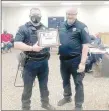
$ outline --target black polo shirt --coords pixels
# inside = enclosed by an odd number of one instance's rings
[[[66,21],[62,24],[59,30],[59,34],[61,46],[59,48],[59,54],[63,56],[67,56],[71,55],[80,54],[82,53],[82,44],[85,44],[90,43],[90,38],[87,26],[83,23],[77,20],[71,25],[68,25]]]

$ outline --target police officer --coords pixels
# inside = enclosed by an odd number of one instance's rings
[[[40,92],[42,107],[43,108],[50,110],[54,110],[54,107],[49,104],[49,93],[47,84],[48,82],[48,75],[49,71],[48,64],[48,59],[50,55],[49,50],[49,48],[43,48],[39,46],[38,47],[37,30],[43,30],[47,28],[40,22],[41,20],[41,13],[40,9],[36,8],[32,8],[30,11],[30,21],[25,24],[21,26],[16,34],[15,38],[14,47],[17,49],[19,49],[25,53],[27,58],[26,59],[23,72],[23,76],[24,88],[22,96],[22,109],[25,110],[30,110],[30,106],[31,100],[30,100],[32,93],[32,89],[33,83],[35,79],[36,75],[38,77]]]
[[[64,98],[58,102],[58,106],[61,106],[72,101],[71,97],[72,95],[70,80],[70,76],[72,75],[74,81],[76,94],[75,95],[75,108],[76,110],[80,110],[82,109],[82,105],[84,101],[84,94],[83,85],[82,81],[84,77],[85,63],[87,58],[88,50],[88,43],[90,43],[90,39],[87,26],[83,23],[77,20],[77,9],[75,8],[70,8],[66,13],[66,19],[68,19],[64,22],[59,30],[60,42],[61,44],[59,48],[60,60],[60,69],[63,82],[64,94]]]

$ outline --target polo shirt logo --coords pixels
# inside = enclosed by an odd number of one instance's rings
[[[76,28],[73,28],[72,31],[76,31]]]

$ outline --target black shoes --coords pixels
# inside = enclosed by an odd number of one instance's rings
[[[68,99],[64,98],[58,102],[58,106],[62,106],[66,104],[67,103],[68,103],[72,102],[72,99],[70,98],[66,98]],[[75,108],[72,110],[77,111],[82,111],[83,110],[82,105],[78,105],[78,103]]]
[[[30,109],[28,108],[22,108],[22,111],[30,111]]]
[[[73,102],[72,101],[72,99],[70,98],[66,98],[68,99],[64,98],[58,102],[58,106],[62,106],[66,104],[67,103]]]
[[[42,106],[41,107],[47,110],[56,110],[52,105],[48,104],[42,104]],[[30,111],[30,108],[22,108],[23,111]]]
[[[42,106],[41,107],[47,110],[56,110],[52,105],[48,104],[44,105],[46,104],[42,104]]]
[[[74,111],[82,111],[84,109],[81,107],[75,107]]]

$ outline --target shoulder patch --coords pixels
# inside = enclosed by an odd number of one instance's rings
[[[89,33],[89,31],[87,27],[84,28],[84,29],[86,33]]]

